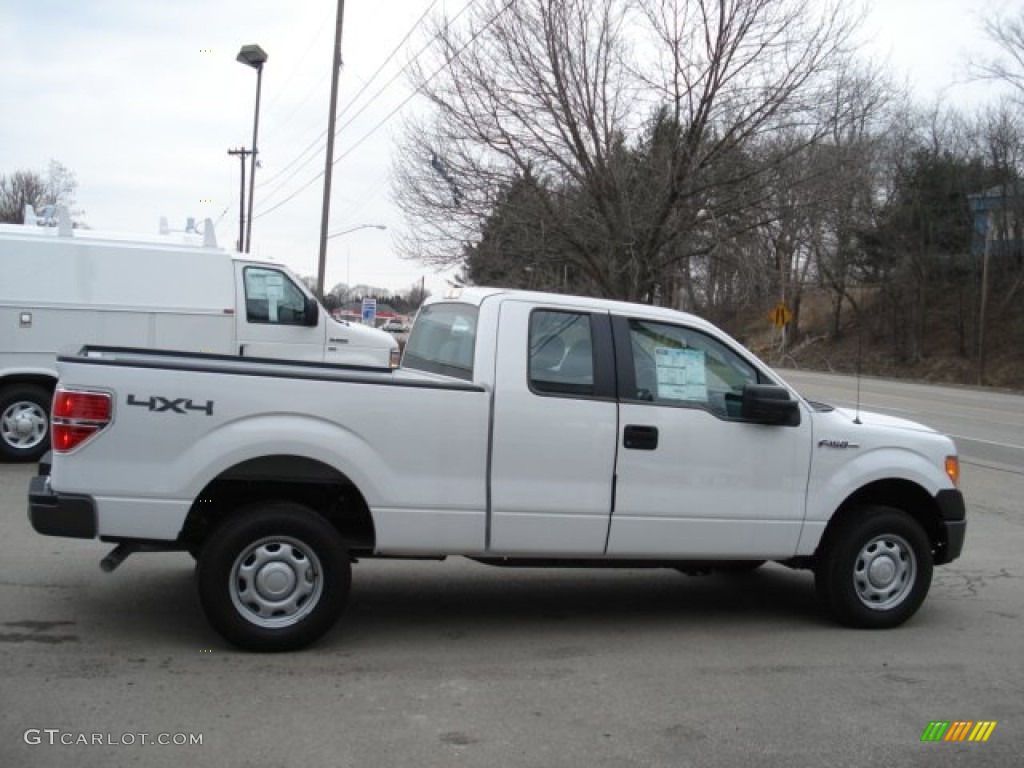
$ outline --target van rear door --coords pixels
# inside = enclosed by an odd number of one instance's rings
[[[312,326],[307,323],[307,294],[299,288],[288,273],[273,265],[235,262],[237,312],[237,353],[244,356],[323,362],[326,326],[319,318],[319,308],[315,307],[317,324]]]

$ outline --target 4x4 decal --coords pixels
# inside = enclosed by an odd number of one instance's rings
[[[141,399],[130,393],[127,397],[127,405],[146,407],[152,412],[170,412],[178,414],[186,414],[190,411],[203,412],[212,417],[214,401],[208,400],[202,405],[196,405],[191,399],[183,398],[172,399],[160,396],[151,396],[146,399]]]

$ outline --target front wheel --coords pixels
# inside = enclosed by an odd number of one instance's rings
[[[330,629],[344,609],[350,587],[351,569],[348,552],[337,531],[319,515],[303,505],[287,502],[270,502],[242,508],[212,533],[199,552],[196,579],[202,608],[211,625],[228,641],[249,651],[272,652],[296,650],[313,642]]]
[[[921,526],[904,511],[880,506],[866,506],[851,511],[827,537],[819,554],[815,570],[816,589],[824,604],[842,624],[862,628],[890,628],[902,624],[918,610],[929,590],[933,567],[931,549],[927,536]]]

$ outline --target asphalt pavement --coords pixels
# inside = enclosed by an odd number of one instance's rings
[[[0,766],[222,766],[226,768],[433,766],[610,766],[1018,766],[1024,749],[1024,590],[1022,586],[1024,397],[862,380],[861,405],[924,421],[955,434],[964,458],[963,485],[970,511],[964,557],[937,570],[929,599],[910,623],[891,631],[856,631],[835,626],[818,610],[810,574],[772,565],[744,577],[687,577],[671,571],[503,570],[456,559],[443,562],[368,561],[356,565],[350,608],[334,630],[306,652],[272,656],[239,653],[206,626],[194,592],[191,560],[186,553],[135,555],[111,575],[97,567],[107,544],[37,536],[25,520],[25,492],[32,467],[0,465]],[[922,743],[921,736],[932,721],[996,721],[986,743]],[[812,397],[855,403],[851,379],[784,374]]]
[[[964,462],[979,466],[1016,472],[1024,472],[1024,395],[979,388],[930,385],[865,377],[845,376],[800,371],[780,370],[780,374],[804,396],[856,411],[858,407],[916,421],[948,434],[955,440]]]

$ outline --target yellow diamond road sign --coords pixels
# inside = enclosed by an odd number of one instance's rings
[[[779,302],[771,311],[769,316],[776,328],[781,328],[791,322],[792,318],[792,313],[784,302]]]

